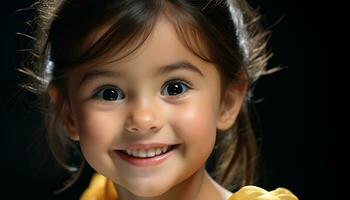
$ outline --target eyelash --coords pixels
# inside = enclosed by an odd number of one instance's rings
[[[179,83],[186,87],[187,88],[185,92],[180,94],[178,95],[168,95],[173,98],[174,98],[184,95],[184,93],[185,93],[189,90],[192,89],[191,84],[188,82],[184,80],[180,79],[173,79],[171,80],[170,80],[164,83],[164,84],[161,88],[161,92],[162,90],[161,94],[163,94],[163,90],[168,86],[171,84],[175,84],[175,83],[179,84]]]
[[[119,87],[112,85],[105,85],[96,89],[94,93],[93,97],[103,101],[117,101],[121,100],[125,98],[125,94],[123,92]],[[164,92],[163,90],[167,88],[169,85],[174,84],[181,84],[182,86],[181,88],[181,94],[169,95],[164,95],[173,98],[174,98],[182,96],[190,90],[192,89],[192,88],[191,84],[187,81],[180,79],[176,78],[178,79],[172,79],[168,81],[165,82],[161,88],[161,93],[163,96]],[[111,91],[113,93],[107,94],[102,93],[108,89],[111,89]],[[109,98],[109,100],[105,99],[103,98]],[[179,89],[177,88],[179,87],[175,88],[173,89]],[[186,91],[182,92],[184,89]],[[185,88],[185,89],[182,88],[186,87]]]
[[[125,98],[125,96],[121,89],[115,86],[111,85],[105,85],[103,86],[102,86],[96,89],[94,93],[93,97],[98,99],[101,100],[105,101],[109,101],[110,100],[103,99],[105,94],[103,92],[107,90],[107,89],[111,89],[112,92],[113,90],[113,93],[118,95],[118,96],[117,97],[121,96],[121,98]],[[121,93],[123,95],[119,95],[117,94]],[[110,101],[116,101],[112,99],[111,99]],[[116,93],[115,92],[116,90],[118,92]],[[108,97],[111,98],[112,98],[112,96]]]

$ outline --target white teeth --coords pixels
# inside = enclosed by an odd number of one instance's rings
[[[166,146],[162,148],[157,148],[145,150],[121,150],[125,153],[129,155],[135,157],[144,158],[148,157],[146,158],[157,156],[166,152],[167,152],[170,147],[171,146]]]
[[[161,148],[157,148],[155,154],[156,155],[158,155],[162,153],[162,152]]]
[[[136,150],[132,150],[132,155],[136,157],[137,155],[138,157],[138,151]]]
[[[147,152],[145,151],[139,150],[138,152],[138,156],[142,158],[147,157]]]
[[[153,149],[148,151],[147,152],[147,157],[151,157],[155,156],[155,150]]]

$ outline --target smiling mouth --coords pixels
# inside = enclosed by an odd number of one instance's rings
[[[130,157],[140,159],[146,159],[158,157],[168,153],[169,152],[175,149],[180,145],[178,144],[174,145],[172,145],[161,147],[148,149],[146,150],[141,149],[125,150],[117,150],[118,152]]]

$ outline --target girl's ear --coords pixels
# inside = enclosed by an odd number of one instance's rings
[[[50,85],[49,88],[49,94],[51,102],[52,103],[54,104],[55,108],[55,109],[60,112],[57,112],[58,116],[62,121],[65,129],[68,133],[69,136],[72,140],[77,141],[79,140],[79,134],[75,126],[74,120],[73,120],[70,107],[66,101],[65,102],[56,86]]]
[[[247,90],[247,82],[239,82],[237,83],[232,83],[223,91],[224,93],[222,97],[219,110],[219,114],[217,124],[217,129],[223,131],[227,130],[233,126],[240,111],[242,105],[244,101]]]

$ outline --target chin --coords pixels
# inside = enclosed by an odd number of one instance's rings
[[[136,187],[128,188],[129,192],[133,193],[135,196],[144,197],[156,197],[161,195],[165,193],[170,189],[168,188],[162,187],[160,186],[162,185],[158,184],[153,186],[151,185],[146,186],[148,187]]]

